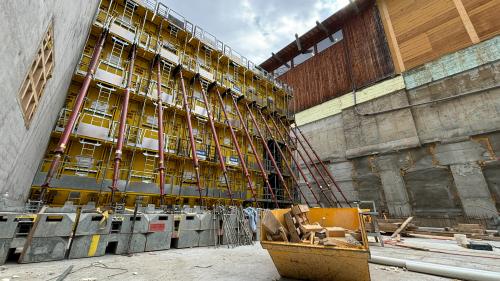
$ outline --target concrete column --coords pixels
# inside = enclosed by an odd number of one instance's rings
[[[401,175],[399,167],[397,164],[397,157],[389,156],[382,156],[375,161],[379,172],[382,185],[388,210],[390,215],[400,217],[405,217],[410,216],[412,212],[410,202],[404,180]]]
[[[457,190],[466,216],[477,218],[490,218],[498,215],[496,208],[480,166],[475,162],[469,162],[471,163],[459,164],[454,164],[450,166]]]

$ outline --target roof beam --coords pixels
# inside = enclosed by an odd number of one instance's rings
[[[281,64],[286,66],[287,68],[291,68],[289,64],[283,61],[279,56],[274,53],[272,53],[272,57],[276,60]]]
[[[335,40],[331,33],[329,31],[323,24],[318,21],[316,21],[316,23],[317,27],[321,30],[327,35],[331,42],[335,42]]]

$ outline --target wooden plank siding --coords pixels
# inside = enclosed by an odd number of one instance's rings
[[[293,87],[294,96],[293,100],[292,109],[296,112],[303,110],[324,102],[339,95],[349,92],[351,88],[348,72],[345,53],[345,41],[343,40],[311,58],[307,61],[295,67],[279,77],[279,80]]]
[[[297,66],[280,76],[279,80],[293,87],[294,93],[292,108],[295,112],[301,111],[347,93],[354,89],[358,89],[381,80],[394,74],[394,67],[390,53],[383,30],[382,22],[377,8],[372,5],[344,23],[342,28],[344,39]]]
[[[396,37],[390,41],[392,54],[401,53],[402,65],[395,60],[400,70],[408,70],[438,58],[446,54],[451,53],[500,34],[500,18],[498,14],[500,7],[500,0],[378,0],[378,5],[383,16],[385,32],[389,38]]]

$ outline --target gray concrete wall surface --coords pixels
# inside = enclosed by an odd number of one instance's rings
[[[400,91],[345,109],[339,114],[306,124],[300,127],[322,159],[327,161],[329,167],[345,192],[354,200],[375,200],[378,208],[397,218],[412,215],[428,220],[429,224],[439,225],[441,219],[485,219],[498,215],[500,204],[500,92],[500,61],[496,60],[459,73],[406,90]]]
[[[2,87],[0,95],[0,197],[7,198],[8,204],[19,205],[25,202],[29,194],[30,186],[48,142],[51,131],[59,112],[63,105],[72,76],[84,46],[92,20],[98,7],[99,0],[74,0],[70,1],[60,0],[30,1],[4,0],[0,3],[0,37],[3,41],[0,45],[0,53],[2,58],[0,62],[0,83]],[[54,50],[54,69],[51,77],[47,82],[43,95],[29,127],[25,126],[18,96],[21,86],[32,64],[41,42],[52,20],[53,24]]]

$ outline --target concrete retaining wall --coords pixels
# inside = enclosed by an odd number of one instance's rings
[[[329,167],[351,199],[375,200],[380,209],[394,216],[404,216],[413,215],[424,218],[486,218],[497,215],[500,204],[500,90],[500,61],[485,59],[483,64],[428,83],[412,84],[412,89],[397,90],[391,93],[342,110],[339,114],[332,115],[300,126],[321,157],[329,162]],[[468,51],[461,51],[461,56],[451,56],[456,59],[462,59]],[[472,51],[477,53],[478,47],[473,47]],[[417,81],[413,77],[404,80]]]

